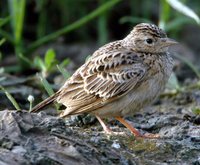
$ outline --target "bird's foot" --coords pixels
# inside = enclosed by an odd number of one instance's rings
[[[116,117],[116,119],[120,122],[132,132],[136,138],[144,138],[155,139],[160,138],[160,135],[159,134],[155,134],[147,133],[143,135],[130,124],[122,118],[120,117]]]
[[[139,135],[135,135],[137,139],[138,138],[142,138],[153,139],[159,139],[160,137],[160,135],[158,134],[145,133],[144,135],[140,134]]]

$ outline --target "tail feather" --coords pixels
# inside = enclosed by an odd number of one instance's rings
[[[43,101],[38,104],[34,107],[32,109],[30,112],[36,112],[40,110],[50,104],[56,100],[58,93],[56,93],[54,94]]]

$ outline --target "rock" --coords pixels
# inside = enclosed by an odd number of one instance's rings
[[[17,154],[18,153],[13,153],[12,151],[5,149],[0,148],[0,165],[28,165],[30,164],[28,160],[21,155]]]

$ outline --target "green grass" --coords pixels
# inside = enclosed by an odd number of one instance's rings
[[[19,111],[20,110],[22,109],[19,107],[19,105],[12,95],[2,86],[0,86],[0,90],[4,92],[6,96],[10,101],[15,108],[15,109]]]

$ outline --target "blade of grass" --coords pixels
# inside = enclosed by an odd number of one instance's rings
[[[11,102],[16,109],[16,110],[20,111],[21,110],[18,104],[11,94],[4,88],[1,86],[0,85],[0,90],[2,90],[5,94],[7,97]]]
[[[4,44],[3,43],[7,40],[4,38],[3,37],[0,41],[0,46]]]
[[[47,80],[43,77],[38,74],[37,76],[39,77],[43,85],[49,96],[50,96],[54,94],[54,92],[51,86]],[[59,110],[59,106],[60,108],[59,104],[56,104],[55,102],[55,106],[56,110]]]
[[[106,43],[108,39],[107,20],[108,17],[106,12],[102,14],[101,14],[98,19],[98,41],[100,45],[102,45]],[[107,1],[105,0],[99,0],[99,4],[101,5],[105,3]]]
[[[58,70],[60,71],[66,81],[70,76],[70,75],[61,65],[57,65]]]
[[[38,1],[35,1],[36,3],[37,12],[38,10],[39,12],[37,28],[37,38],[40,38],[44,36],[45,35],[47,26],[48,26],[47,23],[48,16],[47,11],[45,8],[46,8],[47,4],[48,1],[46,0],[42,0]],[[65,5],[64,7],[66,7]]]
[[[82,26],[98,16],[108,10],[115,5],[121,1],[122,0],[111,0],[109,1],[108,1],[101,6],[94,10],[94,11],[87,15],[75,22],[55,32],[45,36],[42,38],[37,40],[31,44],[30,45],[26,51],[25,53],[31,52],[32,51],[41,45],[55,39],[64,34],[71,32],[71,31],[76,29]]]
[[[9,10],[11,18],[11,23],[14,39],[15,51],[17,58],[18,61],[21,68],[21,69],[25,69],[26,68],[30,66],[21,58],[19,54],[23,52],[24,47],[22,45],[22,36],[24,21],[25,12],[26,0],[8,0],[9,4]]]
[[[166,0],[166,2],[168,2],[174,9],[187,16],[193,19],[198,23],[196,24],[200,24],[200,19],[196,13],[191,9],[187,6],[178,0]]]
[[[166,24],[168,21],[170,17],[170,5],[165,1],[167,0],[160,0],[160,12],[159,17],[160,15],[159,22],[159,26],[160,28],[165,29],[166,25]]]
[[[15,44],[18,45],[21,41],[22,33],[23,29],[23,25],[25,12],[25,8],[26,0],[9,0],[9,10],[10,8],[11,21],[13,32],[15,39]]]
[[[39,77],[43,85],[49,96],[50,96],[54,94],[54,92],[51,86],[47,80],[45,78],[38,74],[37,76]]]

